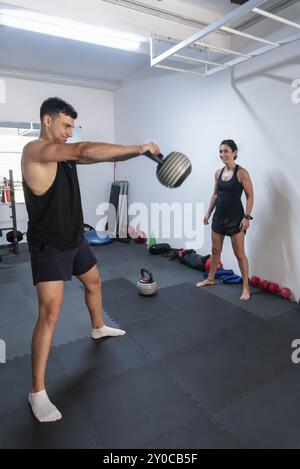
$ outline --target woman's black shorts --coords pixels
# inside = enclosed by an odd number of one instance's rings
[[[239,233],[241,231],[240,227],[243,217],[239,216],[239,218],[233,218],[235,219],[229,218],[219,219],[215,217],[213,217],[212,224],[212,230],[217,233],[226,236],[232,236]],[[243,232],[246,234],[246,231]]]

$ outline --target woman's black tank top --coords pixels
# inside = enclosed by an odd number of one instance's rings
[[[218,178],[217,185],[217,202],[215,211],[214,216],[219,219],[232,219],[242,217],[244,213],[244,209],[241,201],[241,197],[243,192],[243,185],[238,181],[237,173],[240,165],[236,165],[233,176],[230,180],[226,181],[222,181],[222,175],[225,168],[222,169]]]

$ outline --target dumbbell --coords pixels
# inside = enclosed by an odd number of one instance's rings
[[[283,287],[279,289],[279,294],[280,294],[282,298],[287,299],[291,299],[291,297],[292,293],[290,289],[285,287]]]
[[[262,282],[260,278],[261,277],[253,276],[250,281],[251,285],[255,287],[259,287],[258,288],[261,286],[261,282]]]
[[[180,186],[186,179],[192,171],[192,166],[190,161],[188,157],[182,153],[178,152],[172,152],[167,156],[165,157],[161,154],[155,155],[148,151],[144,154],[158,164],[156,174],[159,181],[165,186],[169,188],[176,188]]]
[[[279,287],[279,285],[278,284],[273,282],[271,283],[267,281],[263,281],[262,284],[262,288],[267,291],[268,291],[273,294],[279,294],[282,298],[289,299],[291,298],[291,295],[292,293],[290,289],[285,287]]]
[[[269,292],[273,294],[277,294],[279,291],[279,285],[276,283],[272,282],[271,284],[270,282],[269,289],[268,287]]]
[[[266,280],[262,281],[259,277],[255,276],[253,276],[250,281],[252,286],[257,287],[259,287],[266,291],[268,291],[273,294],[278,294],[283,298],[287,299],[291,299],[292,293],[290,289],[285,287],[279,287],[279,285],[278,284],[274,282],[270,282]]]
[[[261,283],[260,287],[265,291],[269,291],[269,288],[271,284],[271,282],[267,280],[263,280]]]

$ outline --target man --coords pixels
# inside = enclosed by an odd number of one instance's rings
[[[32,388],[28,398],[34,415],[41,422],[55,421],[63,418],[61,414],[48,398],[45,388],[45,372],[55,326],[62,306],[64,289],[64,281],[71,280],[73,274],[83,283],[85,290],[85,300],[90,314],[92,326],[92,338],[97,339],[105,337],[124,335],[125,331],[108,327],[104,324],[102,313],[101,278],[96,265],[97,261],[84,237],[81,198],[76,168],[77,164],[92,164],[102,162],[124,161],[143,154],[147,151],[157,155],[160,151],[159,147],[153,143],[136,146],[126,146],[95,142],[80,142],[66,145],[67,139],[71,137],[77,113],[72,106],[58,98],[49,98],[42,104],[40,113],[41,121],[41,137],[25,146],[22,157],[22,167],[24,194],[29,217],[27,237],[31,259],[33,282],[36,286],[39,308],[39,315],[32,338]]]

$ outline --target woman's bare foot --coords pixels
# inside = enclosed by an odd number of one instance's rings
[[[196,285],[196,287],[201,287],[209,285],[213,285],[216,283],[214,282],[216,281],[207,279],[201,282],[198,282]]]
[[[244,288],[243,290],[242,297],[241,295],[240,299],[245,301],[250,299],[250,290],[248,288]]]

